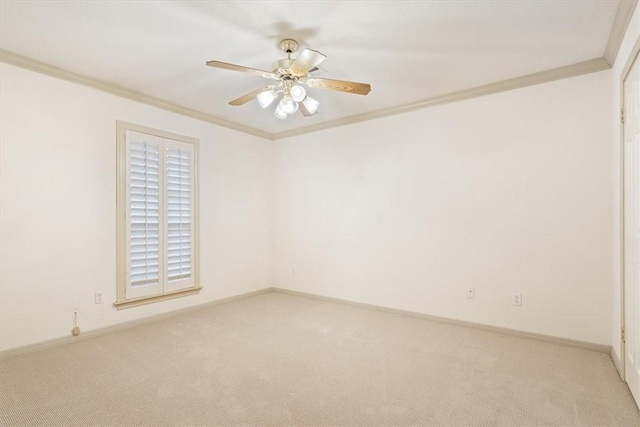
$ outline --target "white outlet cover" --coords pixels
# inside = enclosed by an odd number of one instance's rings
[[[475,288],[469,288],[467,291],[467,298],[470,299],[474,299],[475,297]]]
[[[103,302],[103,293],[101,292],[96,292],[95,295],[95,304],[102,304]]]
[[[513,293],[512,300],[512,304],[515,306],[522,306],[522,297],[520,293]]]

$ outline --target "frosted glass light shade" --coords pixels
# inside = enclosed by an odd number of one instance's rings
[[[261,108],[266,108],[276,99],[276,95],[275,91],[271,90],[270,90],[263,92],[259,93],[256,97],[259,104]]]
[[[285,120],[288,116],[288,114],[281,110],[280,106],[279,106],[275,109],[274,114],[278,119]]]
[[[298,85],[294,85],[290,90],[290,94],[294,101],[299,102],[303,101],[306,95],[306,91],[302,86]]]
[[[317,112],[319,105],[319,101],[311,97],[307,96],[302,103],[309,113],[313,115]]]
[[[285,96],[279,103],[278,109],[279,107],[284,113],[289,114],[293,114],[298,111],[299,106],[297,102],[290,97],[289,96]]]

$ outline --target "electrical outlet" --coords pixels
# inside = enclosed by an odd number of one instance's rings
[[[294,267],[292,270],[292,275],[296,276],[294,275],[296,275],[296,271]]]
[[[475,288],[468,288],[467,293],[467,298],[470,299],[475,299]]]
[[[96,292],[95,293],[95,304],[102,304],[103,302],[103,293],[100,291]]]
[[[512,305],[517,306],[522,306],[522,298],[521,293],[513,293],[512,298]]]

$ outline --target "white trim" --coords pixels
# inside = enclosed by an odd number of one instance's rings
[[[116,302],[113,304],[116,309],[120,310],[149,304],[182,297],[197,294],[201,291],[202,287],[190,287],[192,288],[178,289],[180,290],[166,292],[153,295],[127,299],[126,301],[120,302]]]
[[[591,60],[519,77],[433,97],[421,101],[343,118],[279,133],[273,135],[273,139],[277,140],[351,124],[405,113],[416,110],[435,106],[484,96],[567,78],[610,69],[609,65],[602,57]]]
[[[608,64],[613,67],[628,26],[632,18],[633,13],[636,7],[638,0],[623,0],[619,3],[608,41],[603,57]]]
[[[609,69],[609,65],[604,58],[598,58],[545,71],[463,90],[435,97],[412,103],[370,112],[278,133],[270,133],[216,117],[212,115],[175,104],[137,92],[74,73],[0,49],[0,61],[15,66],[90,87],[128,99],[241,132],[269,140],[276,140],[336,127],[379,118],[443,104],[455,102],[557,80]]]
[[[18,347],[6,350],[0,352],[0,359],[31,353],[75,341],[91,338],[102,335],[173,317],[181,314],[253,296],[271,292],[275,292],[311,298],[338,303],[390,313],[410,316],[458,326],[540,341],[609,354],[616,354],[611,346],[528,332],[441,317],[369,304],[360,303],[346,300],[275,287],[270,287],[249,292],[177,310],[172,311],[85,332],[76,337],[70,336],[49,340],[42,342]]]
[[[274,287],[272,291],[293,295],[333,302],[395,314],[405,315],[468,328],[496,333],[504,335],[526,338],[576,348],[603,353],[611,354],[612,346],[547,335],[478,323],[437,316],[416,312],[357,302],[282,288]]]
[[[624,123],[619,122],[620,130],[620,175],[619,179],[620,203],[620,261],[619,265],[620,271],[620,324],[621,328],[625,328],[626,322],[625,295],[625,158]],[[625,81],[632,66],[636,59],[640,57],[640,37],[638,37],[622,70],[620,76],[620,100],[619,111],[624,111],[625,92],[624,94]],[[626,361],[625,357],[626,351],[626,343],[622,340],[621,331],[617,338],[620,342],[621,356],[619,360],[619,372],[624,381],[626,373]]]
[[[78,74],[0,49],[0,61],[18,67],[89,87],[124,98],[162,109],[240,132],[266,139],[271,139],[270,133],[223,119],[203,112],[179,105],[132,90]]]
[[[130,321],[128,321],[105,327],[95,329],[84,332],[77,336],[68,336],[62,337],[0,351],[0,360],[10,357],[24,355],[70,343],[84,340],[150,323],[166,319],[193,311],[207,308],[264,293],[271,292],[273,288],[266,288],[259,290],[240,294],[180,309],[153,315]]]
[[[620,378],[623,382],[625,382],[624,378],[624,374],[622,370],[621,359],[617,354],[614,347],[611,347],[611,350],[610,355],[615,368]]]
[[[197,293],[200,289],[199,266],[199,210],[198,161],[199,140],[194,138],[135,124],[121,121],[116,121],[117,147],[117,169],[116,202],[117,215],[116,232],[117,286],[115,306],[120,309]],[[130,281],[126,274],[129,267],[129,224],[127,220],[128,204],[128,157],[127,130],[149,135],[158,139],[158,145],[160,149],[160,187],[160,205],[164,207],[166,196],[164,192],[165,144],[169,143],[174,146],[187,143],[192,151],[192,193],[192,240],[193,244],[192,257],[192,276],[185,286],[166,286],[165,274],[166,262],[161,262],[159,287],[151,292],[133,290],[129,285]],[[163,236],[166,228],[163,207],[160,214],[160,257],[165,257],[166,251],[166,243]]]

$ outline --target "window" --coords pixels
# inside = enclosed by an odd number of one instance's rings
[[[117,247],[118,275],[116,307],[120,309],[196,293],[201,289],[198,278],[198,211],[197,166],[198,140],[128,123],[117,122],[118,161],[117,182],[118,196]]]

